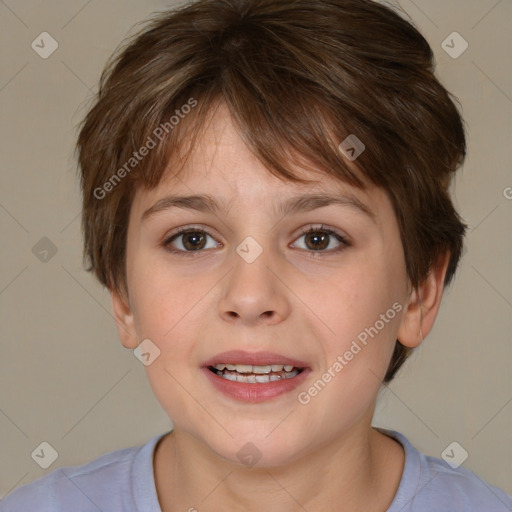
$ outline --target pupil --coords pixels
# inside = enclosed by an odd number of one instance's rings
[[[184,245],[189,249],[195,250],[199,249],[203,246],[202,245],[200,246],[196,245],[198,238],[200,243],[204,237],[203,236],[203,235],[197,232],[192,232],[187,234],[184,238]],[[196,242],[192,242],[192,246],[188,243],[191,239],[196,240]]]
[[[310,240],[313,239],[317,241],[320,240],[321,244],[320,246],[317,242],[313,242],[313,247],[315,250],[325,248],[328,244],[324,243],[329,235],[325,234],[319,235],[315,234],[311,234],[309,237]]]

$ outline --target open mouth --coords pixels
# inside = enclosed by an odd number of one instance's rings
[[[234,382],[262,384],[293,378],[302,372],[304,368],[287,365],[276,364],[268,365],[259,365],[237,364],[225,363],[227,364],[218,364],[214,366],[208,366],[209,370],[221,378]]]
[[[284,355],[269,351],[249,352],[241,350],[232,350],[218,354],[205,362],[201,368],[209,383],[224,396],[239,402],[252,403],[252,404],[274,399],[282,395],[291,394],[293,390],[302,385],[312,371],[307,362],[297,359],[293,359]]]

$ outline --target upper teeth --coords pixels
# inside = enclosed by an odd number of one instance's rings
[[[230,371],[235,371],[239,373],[267,374],[271,372],[277,372],[282,371],[291,372],[294,367],[291,365],[282,365],[278,364],[268,365],[256,365],[234,364],[217,364],[214,368],[220,371],[226,369]]]

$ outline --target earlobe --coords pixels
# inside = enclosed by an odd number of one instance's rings
[[[119,292],[111,290],[110,292],[115,320],[120,340],[122,344],[125,348],[134,349],[138,346],[138,341],[134,325],[133,314],[128,299],[122,296]]]
[[[411,292],[406,310],[401,323],[397,337],[401,344],[410,348],[414,348],[420,345],[423,340],[431,330],[440,307],[444,286],[444,281],[450,257],[450,253],[446,253],[440,256],[424,281],[416,289]]]

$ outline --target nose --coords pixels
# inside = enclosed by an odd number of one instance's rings
[[[282,280],[278,277],[279,271],[275,262],[271,260],[268,251],[262,251],[255,259],[245,258],[236,253],[234,257],[234,265],[226,278],[223,293],[218,303],[218,313],[226,321],[239,324],[252,325],[264,324],[269,325],[276,324],[284,320],[290,313],[290,303],[288,297],[288,289]]]

